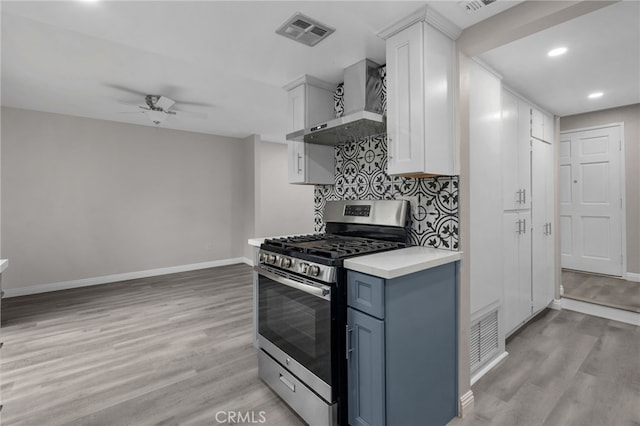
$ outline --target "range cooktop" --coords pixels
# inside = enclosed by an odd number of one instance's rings
[[[358,237],[330,234],[310,234],[272,239],[265,240],[265,245],[278,248],[285,251],[290,255],[295,255],[296,252],[332,259],[340,259],[352,256],[372,253],[406,247],[403,243]]]

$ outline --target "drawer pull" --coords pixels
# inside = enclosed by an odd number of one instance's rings
[[[293,392],[295,392],[295,384],[290,381],[287,379],[280,373],[279,376],[279,380]]]

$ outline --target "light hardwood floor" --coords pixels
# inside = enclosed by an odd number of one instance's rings
[[[463,419],[456,419],[451,425],[494,425],[507,426],[530,425],[569,426],[640,426],[640,327],[565,310],[561,311],[546,310],[538,319],[526,326],[509,339],[506,349],[510,354],[503,362],[478,381],[472,388],[475,398],[475,408],[471,414]]]
[[[300,425],[304,423],[257,377],[257,356],[252,344],[252,284],[251,269],[244,265],[222,267],[3,300],[2,314],[4,347],[2,357],[3,426],[18,425],[209,425],[216,424],[216,413],[224,411],[255,412],[254,418],[259,419],[262,410],[269,425]],[[218,420],[227,420],[226,413],[218,414]]]
[[[251,269],[243,264],[110,284],[3,300],[2,396],[5,407],[2,413],[3,425],[217,425],[215,415],[223,411],[254,412],[257,418],[263,410],[267,425],[301,425],[305,423],[257,378],[257,360],[251,333]],[[545,315],[513,336],[506,347],[511,356],[473,386],[477,405],[469,417],[454,420],[453,425],[568,425],[595,426],[640,425],[640,333],[637,327],[567,311],[548,311]]]
[[[587,302],[640,313],[640,282],[634,282],[617,278],[568,270],[562,270],[562,281],[564,289],[564,297]]]

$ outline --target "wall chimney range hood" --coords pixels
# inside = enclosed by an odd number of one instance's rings
[[[344,72],[344,115],[326,122],[318,123],[308,128],[287,134],[287,140],[292,140],[325,145],[335,145],[360,139],[364,137],[380,134],[386,132],[386,119],[383,115],[383,106],[381,96],[382,79],[379,73],[380,65],[368,59],[364,59],[346,68]]]

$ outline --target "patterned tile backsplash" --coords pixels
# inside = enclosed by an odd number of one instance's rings
[[[336,146],[335,151],[335,185],[316,185],[314,195],[314,215],[316,233],[324,231],[323,212],[326,201],[333,200],[405,199],[409,197],[417,202],[417,208],[412,200],[410,239],[411,245],[429,246],[458,251],[458,176],[447,176],[415,179],[387,175],[387,149],[386,134],[365,138],[359,141]]]

